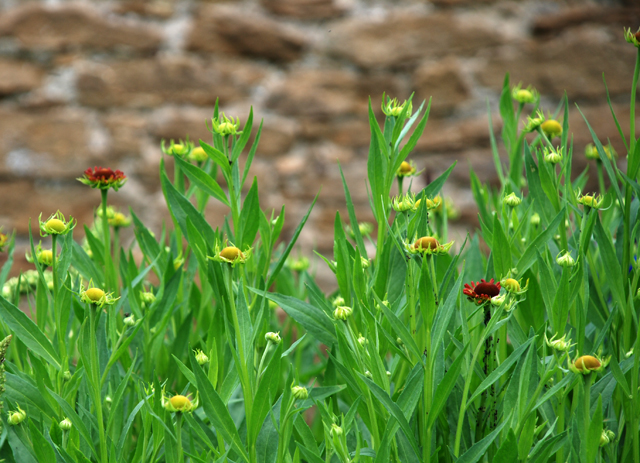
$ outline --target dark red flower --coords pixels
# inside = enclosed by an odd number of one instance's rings
[[[472,301],[479,305],[489,300],[500,293],[501,285],[500,287],[500,282],[495,283],[493,278],[488,282],[483,279],[480,282],[476,283],[472,281],[471,284],[465,284],[463,292],[468,298],[468,300]]]
[[[123,172],[119,170],[113,170],[109,168],[95,167],[93,169],[89,168],[84,171],[84,175],[82,178],[78,178],[79,181],[94,188],[103,189],[107,189],[112,188],[116,191],[126,183],[127,178]]]

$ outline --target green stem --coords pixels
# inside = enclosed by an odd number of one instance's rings
[[[57,270],[57,234],[52,235],[52,267],[53,289],[53,311],[56,322],[56,328],[61,359],[62,359],[61,368],[57,376],[57,384],[59,394],[62,394],[62,389],[64,381],[64,373],[67,368],[67,362],[68,364],[65,340],[65,332],[66,330],[63,321],[60,317],[59,311],[56,311],[56,303],[59,291],[59,284]]]
[[[423,462],[427,463],[430,462],[431,452],[432,431],[431,426],[427,426],[426,421],[428,420],[432,404],[432,395],[433,387],[432,382],[433,364],[431,360],[431,354],[430,350],[431,342],[431,328],[430,324],[427,324],[426,346],[425,349],[426,353],[425,364],[425,375],[423,393],[424,412],[425,422],[423,432]]]
[[[468,367],[468,371],[466,375],[458,419],[454,447],[454,455],[457,459],[460,453],[461,438],[465,412],[467,407],[467,401],[471,382],[474,376],[473,372],[474,370],[474,366],[478,359],[488,333],[495,323],[490,323],[483,331],[480,341],[476,347],[471,362]],[[494,317],[498,317],[502,314],[502,310],[500,308]]]
[[[635,152],[635,146],[636,142],[635,135],[635,110],[636,102],[637,84],[640,73],[640,47],[637,50],[636,60],[632,84],[630,104],[630,156],[633,156]]]
[[[290,410],[293,405],[295,400],[293,396],[291,396],[285,412],[284,417],[280,414],[280,420],[278,432],[278,444],[277,463],[284,463],[285,459],[285,452],[287,447],[284,441],[285,440],[286,428],[289,417]]]
[[[224,273],[226,281],[232,319],[235,333],[235,337],[238,351],[238,356],[240,371],[240,375],[245,408],[245,412],[247,423],[247,427],[249,427],[251,414],[253,406],[253,394],[247,366],[245,351],[245,346],[243,345],[242,334],[239,324],[235,302],[233,287],[232,275],[233,269],[230,264],[227,264],[228,267]],[[251,454],[250,458],[255,462],[255,445],[251,445]]]
[[[370,423],[371,427],[370,432],[372,441],[371,443],[372,449],[377,450],[379,441],[379,433],[377,421],[377,416],[375,411],[375,407],[371,393],[368,389],[365,388],[365,394],[368,412],[370,416]],[[351,339],[351,343],[353,347],[361,370],[366,370],[366,365],[362,358],[358,349],[359,344],[357,342],[357,338],[354,333],[351,326],[347,320],[345,324],[348,333]]]
[[[104,263],[105,265],[104,272],[106,291],[115,291],[115,282],[112,281],[112,261],[111,254],[110,233],[107,212],[107,197],[108,189],[101,189],[101,203],[102,213],[101,222],[103,231],[104,249]]]
[[[600,194],[604,196],[606,192],[606,187],[605,187],[603,171],[602,165],[602,161],[598,160],[596,163],[597,168],[597,172],[599,187]]]
[[[100,450],[100,463],[108,463],[108,455],[107,444],[104,426],[102,403],[100,387],[99,368],[99,361],[96,337],[96,322],[95,311],[100,310],[91,305],[89,308],[90,317],[89,321],[90,325],[90,341],[91,371],[90,373],[93,377],[93,382],[95,386],[93,392],[93,399],[96,410],[96,415],[99,434]]]
[[[176,412],[176,435],[177,443],[178,459],[178,463],[184,463],[184,454],[182,446],[182,421],[183,417],[181,412]]]

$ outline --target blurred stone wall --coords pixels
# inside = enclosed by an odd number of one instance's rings
[[[156,231],[169,219],[158,181],[161,139],[211,140],[205,126],[217,97],[224,112],[245,119],[252,104],[257,120],[264,119],[264,131],[251,173],[258,177],[263,208],[287,208],[285,236],[290,234],[318,191],[323,191],[300,241],[302,248],[331,252],[335,211],[346,210],[337,162],[341,163],[361,220],[372,220],[365,187],[369,132],[366,112],[369,95],[378,114],[382,92],[403,100],[415,90],[417,101],[433,97],[428,126],[412,158],[425,173],[413,182],[416,191],[457,160],[458,164],[444,190],[461,211],[459,230],[473,229],[477,215],[467,186],[470,168],[484,181],[496,181],[489,145],[487,100],[490,104],[494,127],[499,136],[498,98],[505,72],[510,72],[513,83],[533,84],[543,95],[543,110],[553,112],[566,89],[570,101],[576,170],[585,166],[581,151],[591,138],[573,103],[577,102],[603,141],[610,137],[619,153],[623,150],[606,102],[602,76],[604,71],[614,107],[624,126],[628,127],[628,98],[636,50],[622,38],[622,26],[637,28],[640,24],[640,7],[633,1],[355,0],[247,0],[243,1],[145,0],[40,1],[0,0],[0,223],[6,232],[16,229],[22,247],[27,241],[29,221],[59,210],[89,225],[100,196],[75,180],[88,167],[96,165],[122,169],[130,179],[123,189],[109,197],[119,207],[130,207]],[[226,208],[212,202],[206,215],[214,226],[220,225]]]

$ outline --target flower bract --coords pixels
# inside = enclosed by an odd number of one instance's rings
[[[40,235],[44,237],[50,235],[62,235],[67,233],[73,229],[78,222],[71,216],[68,222],[63,214],[58,210],[55,214],[53,214],[46,220],[42,222],[42,213],[39,217],[39,221]]]
[[[530,103],[534,103],[538,100],[539,96],[538,92],[530,86],[524,89],[522,88],[522,84],[520,83],[512,89],[512,98],[516,101],[522,104]]]
[[[408,161],[403,161],[395,174],[399,177],[405,177],[414,176],[418,174],[415,165],[412,161],[406,162]]]
[[[412,244],[405,243],[405,249],[411,254],[434,255],[447,254],[454,242],[453,241],[443,245],[433,236],[425,236],[414,240]]]
[[[198,407],[198,402],[197,398],[193,403],[188,396],[180,395],[175,395],[170,398],[165,397],[163,392],[163,399],[162,397],[163,406],[166,410],[170,412],[187,413],[191,412]]]
[[[240,134],[243,132],[239,130],[240,126],[239,117],[234,121],[233,117],[229,118],[222,112],[219,117],[211,120],[213,132],[217,133],[222,136],[228,136],[233,135]]]
[[[81,301],[95,306],[101,308],[107,305],[113,305],[119,298],[114,298],[112,293],[106,293],[103,289],[96,287],[92,287],[92,282],[89,282],[89,288],[86,289],[86,291],[81,283],[79,292]]]
[[[605,368],[609,361],[609,359],[601,359],[595,356],[588,355],[584,355],[579,357],[569,364],[569,369],[577,374],[581,374],[585,375],[590,373],[594,371],[598,372]]]
[[[640,27],[637,32],[633,33],[630,28],[626,28],[628,29],[624,29],[624,32],[625,40],[629,43],[633,44],[635,47],[640,48]]]
[[[235,267],[238,264],[244,264],[249,258],[251,254],[252,248],[248,248],[243,251],[231,243],[224,242],[224,244],[216,243],[213,256],[207,256],[207,258],[216,261],[230,264]]]

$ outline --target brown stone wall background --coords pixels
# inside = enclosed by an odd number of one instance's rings
[[[303,249],[331,252],[335,211],[346,209],[336,160],[340,160],[361,220],[372,220],[364,184],[369,135],[366,111],[369,95],[378,113],[382,92],[403,100],[415,90],[417,102],[433,96],[430,120],[412,159],[426,172],[413,182],[416,191],[458,159],[459,163],[445,189],[462,213],[459,229],[472,228],[477,216],[468,188],[469,168],[486,181],[495,180],[488,135],[487,99],[491,107],[494,128],[499,129],[497,102],[505,72],[510,72],[514,83],[533,84],[542,94],[544,111],[554,111],[565,89],[570,99],[576,168],[585,167],[581,152],[591,139],[573,103],[578,103],[603,141],[610,137],[619,153],[623,151],[607,105],[601,76],[604,71],[618,118],[628,122],[628,97],[636,50],[622,39],[622,26],[637,28],[640,24],[640,9],[634,1],[350,0],[247,0],[241,1],[151,0],[34,1],[0,0],[0,223],[6,233],[16,229],[22,247],[27,243],[28,221],[59,210],[89,225],[100,195],[75,181],[88,166],[99,165],[122,169],[130,178],[125,188],[109,196],[116,205],[130,207],[155,231],[168,219],[158,179],[161,139],[211,139],[205,126],[217,97],[225,113],[245,119],[252,104],[258,121],[264,119],[263,138],[252,171],[258,177],[263,208],[287,207],[286,231],[291,232],[321,186],[323,191],[300,242]],[[212,202],[206,216],[216,227],[227,210]]]

